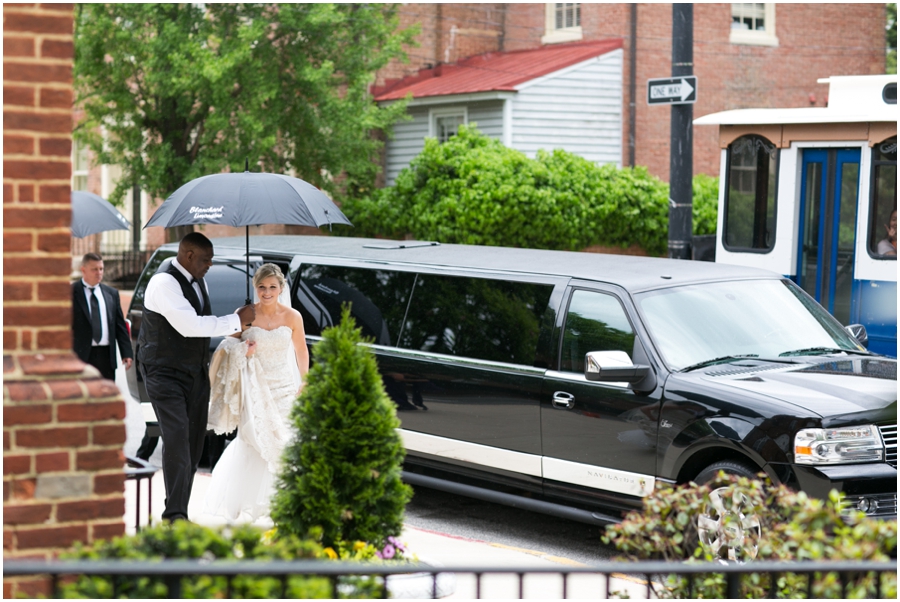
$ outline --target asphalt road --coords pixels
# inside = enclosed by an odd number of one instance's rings
[[[602,527],[598,527],[501,505],[456,495],[423,487],[415,487],[413,499],[407,506],[405,523],[411,526],[465,538],[478,540],[532,551],[541,555],[560,557],[586,564],[607,560],[616,555],[615,549],[602,543],[600,539]]]

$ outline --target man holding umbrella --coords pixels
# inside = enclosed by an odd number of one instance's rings
[[[145,293],[143,318],[137,345],[137,354],[146,388],[159,422],[163,441],[163,468],[166,491],[166,507],[161,518],[170,521],[188,518],[188,506],[193,480],[202,452],[206,430],[210,387],[208,371],[210,337],[232,335],[248,328],[255,318],[253,305],[242,306],[235,314],[219,317],[212,316],[206,283],[203,278],[212,264],[213,246],[210,240],[202,234],[193,231],[181,240],[177,256],[166,269],[159,271],[150,279]]]

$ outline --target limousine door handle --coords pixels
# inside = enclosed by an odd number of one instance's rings
[[[574,407],[574,397],[572,394],[562,391],[557,391],[553,393],[552,404],[555,407],[563,409],[570,409]]]

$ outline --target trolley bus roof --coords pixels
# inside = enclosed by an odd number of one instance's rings
[[[740,109],[719,112],[703,116],[693,121],[697,125],[732,125],[838,123],[871,122],[897,122],[897,104],[889,104],[884,100],[883,93],[885,87],[892,82],[896,87],[897,75],[879,75],[877,76],[835,76],[817,81],[829,84],[828,106],[823,108],[812,107],[800,108],[762,108]]]

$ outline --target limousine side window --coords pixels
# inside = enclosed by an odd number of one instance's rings
[[[592,351],[624,351],[631,357],[633,352],[635,335],[622,306],[618,299],[611,295],[592,291],[575,290],[571,298],[562,338],[561,371],[583,373],[585,353]]]
[[[351,302],[351,313],[364,336],[372,338],[377,345],[396,345],[396,338],[399,334],[415,275],[411,273],[372,269],[317,265],[304,265],[300,272],[300,279],[293,303],[304,318],[304,327],[307,334],[318,336],[324,328],[338,324],[340,320],[342,303]]]
[[[479,278],[418,274],[408,315],[398,347],[484,360],[534,366],[541,320],[547,308],[553,286],[549,285]]]

